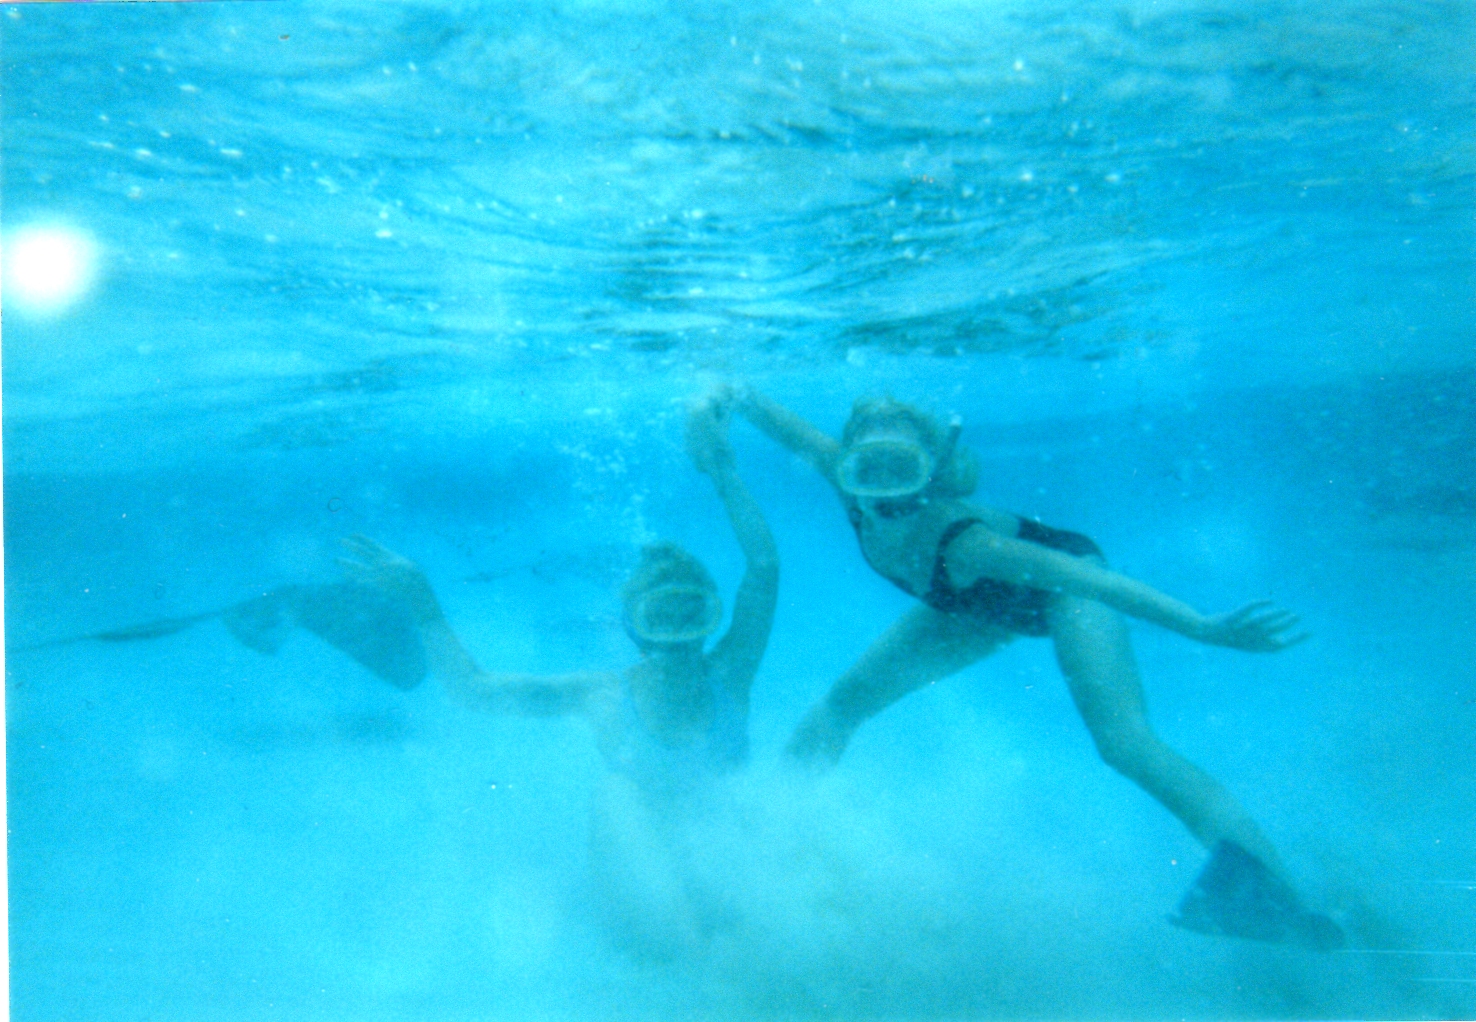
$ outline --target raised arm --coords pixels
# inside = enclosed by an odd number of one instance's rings
[[[840,443],[782,405],[751,389],[743,387],[733,390],[734,406],[752,423],[771,438],[803,458],[819,471],[832,486],[838,487],[836,468],[840,453]]]
[[[727,441],[728,403],[720,397],[705,401],[690,412],[687,424],[687,449],[696,467],[711,477],[748,564],[735,599],[731,625],[726,635],[715,645],[709,657],[732,693],[745,699],[762,658],[771,629],[777,598],[779,569],[776,544],[758,506],[737,473],[732,450]]]
[[[453,700],[465,707],[495,713],[542,716],[582,713],[591,693],[612,683],[613,676],[595,671],[551,676],[485,672],[476,664],[446,620],[429,581],[417,564],[360,535],[341,540],[349,555],[338,560],[348,578],[378,588],[406,605],[417,625],[432,674],[438,677]]]
[[[1309,637],[1296,629],[1300,618],[1265,601],[1253,603],[1229,613],[1208,616],[1150,586],[1094,562],[976,527],[968,530],[951,543],[947,552],[948,572],[955,585],[965,587],[980,577],[1079,596],[1101,602],[1126,614],[1149,621],[1200,642],[1255,652],[1280,651]]]

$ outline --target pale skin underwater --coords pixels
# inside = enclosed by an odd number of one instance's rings
[[[1206,615],[1141,582],[1111,570],[1099,556],[1076,556],[1017,538],[1021,520],[1013,514],[948,495],[927,500],[914,514],[887,516],[875,501],[853,498],[861,514],[857,533],[869,563],[916,594],[928,590],[943,531],[962,518],[978,520],[947,545],[944,571],[955,590],[966,590],[980,577],[1048,592],[1044,614],[1058,663],[1075,704],[1103,760],[1160,802],[1208,849],[1225,839],[1239,845],[1277,872],[1283,872],[1276,850],[1243,806],[1219,782],[1163,742],[1149,724],[1144,693],[1123,614],[1152,622],[1199,642],[1254,652],[1279,652],[1305,639],[1295,615],[1261,601],[1224,614]],[[920,602],[889,627],[830,688],[805,716],[788,742],[787,753],[801,763],[823,769],[837,763],[858,728],[901,698],[984,659],[1017,635],[984,616],[942,612]],[[837,472],[843,444],[763,395],[741,388],[727,398],[759,429],[807,461],[846,500]]]
[[[713,721],[716,690],[741,711],[745,729],[750,690],[766,646],[777,601],[779,556],[759,507],[739,477],[727,439],[728,407],[708,402],[693,407],[687,422],[687,448],[694,465],[712,480],[746,560],[746,571],[736,593],[729,629],[707,650],[702,639],[668,643],[640,642],[641,661],[622,672],[592,671],[550,676],[485,671],[475,662],[449,624],[426,576],[417,565],[365,537],[347,538],[341,565],[350,580],[379,588],[409,606],[420,631],[430,669],[457,703],[468,708],[497,714],[578,716],[588,721],[598,748],[612,766],[631,726],[643,728],[655,741],[678,750],[700,740]],[[700,913],[684,880],[683,849],[675,836],[683,807],[613,768],[597,780],[591,803],[590,841],[604,907],[632,947],[661,958],[699,948],[704,937]]]

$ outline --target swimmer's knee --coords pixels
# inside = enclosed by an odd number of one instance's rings
[[[1158,758],[1162,743],[1148,728],[1144,727],[1101,735],[1094,735],[1097,750],[1102,760],[1115,771],[1132,780],[1139,780],[1148,774],[1154,761]]]
[[[1104,763],[1116,772],[1134,781],[1142,772],[1142,759],[1133,755],[1131,751],[1120,745],[1114,744],[1106,745],[1099,743],[1097,747],[1100,757]]]

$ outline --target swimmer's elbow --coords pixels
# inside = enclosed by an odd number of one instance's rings
[[[756,554],[748,558],[748,571],[758,577],[777,579],[779,571],[779,563],[777,551],[769,551]]]

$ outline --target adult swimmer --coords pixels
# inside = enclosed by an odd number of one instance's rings
[[[803,718],[786,749],[796,761],[822,768],[835,764],[859,726],[907,694],[966,668],[1018,636],[1050,637],[1071,695],[1103,759],[1167,807],[1211,853],[1210,860],[1170,921],[1189,929],[1331,950],[1345,943],[1341,929],[1329,917],[1304,909],[1283,874],[1275,849],[1239,802],[1213,778],[1165,744],[1150,727],[1123,613],[1151,622],[1203,643],[1256,652],[1277,652],[1305,639],[1295,615],[1261,601],[1228,613],[1207,616],[1137,580],[1109,569],[1096,543],[1084,536],[962,499],[977,487],[978,463],[958,444],[959,424],[944,427],[927,414],[890,398],[857,401],[839,442],[771,399],[746,388],[734,388],[727,398],[764,433],[807,460],[837,490],[866,560],[879,574],[920,601],[878,638]]]
[[[749,693],[769,637],[777,598],[778,552],[759,508],[738,475],[727,437],[729,407],[709,400],[689,412],[686,431],[687,450],[696,467],[712,479],[746,559],[746,571],[737,591],[729,630],[708,650],[704,645],[721,625],[722,607],[716,585],[701,562],[673,542],[648,545],[621,592],[624,627],[640,653],[640,661],[623,672],[595,671],[549,676],[482,671],[446,620],[428,579],[417,565],[362,536],[343,540],[349,555],[339,561],[350,579],[379,587],[407,605],[417,621],[431,671],[459,704],[492,713],[585,716],[608,770],[597,785],[592,805],[592,844],[597,876],[621,926],[650,954],[674,954],[699,945],[708,929],[700,897],[683,882],[681,824],[688,811],[699,808],[713,780],[740,768],[747,762]]]

